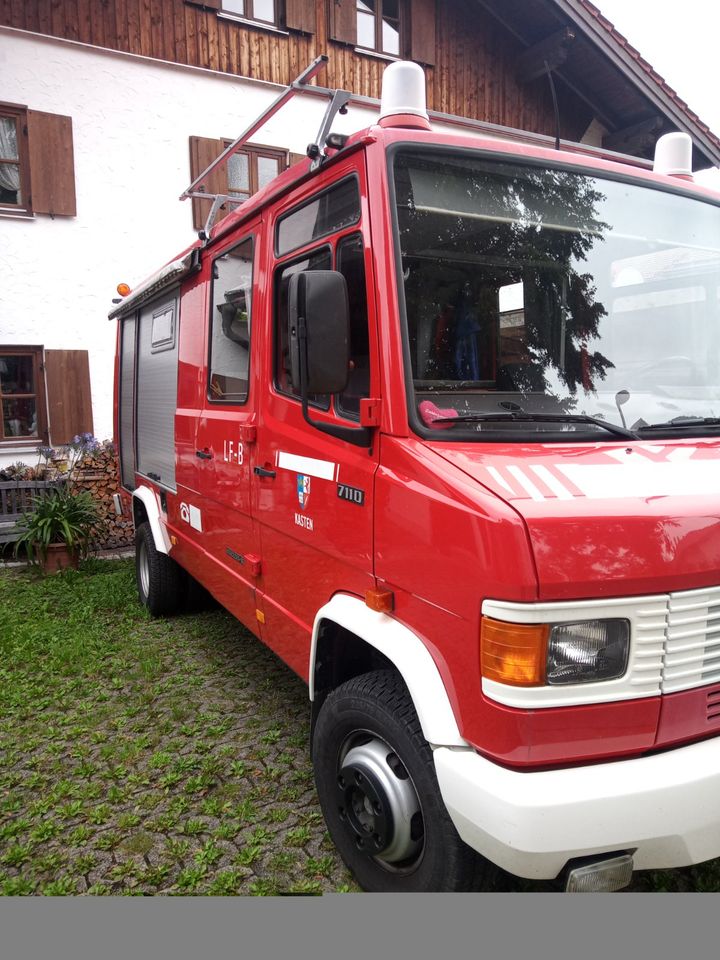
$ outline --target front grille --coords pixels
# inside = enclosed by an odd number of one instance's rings
[[[713,683],[720,682],[720,587],[670,594],[668,600],[665,653],[663,665],[662,693],[671,693]]]

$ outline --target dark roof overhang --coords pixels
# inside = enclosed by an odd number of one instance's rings
[[[720,140],[600,11],[588,0],[475,0],[513,34],[526,48],[519,68],[529,80],[538,77],[539,70],[532,66],[547,61],[554,73],[590,107],[600,123],[608,130],[603,145],[618,151],[638,156],[651,157],[658,137],[667,132],[678,130],[688,133],[694,142],[694,169],[720,165]]]

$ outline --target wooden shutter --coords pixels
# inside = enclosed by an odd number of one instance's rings
[[[192,136],[190,140],[190,157],[191,181],[195,180],[209,164],[221,154],[225,148],[225,142],[221,139],[212,139]],[[198,190],[212,194],[227,194],[228,190],[227,170],[225,162],[220,167],[212,172]],[[211,208],[212,201],[192,199],[194,229],[199,230],[203,228]],[[220,210],[214,222],[218,222],[234,208],[229,206],[224,210]]]
[[[436,0],[412,0],[410,7],[410,55],[412,60],[431,65],[435,63],[436,47]]]
[[[45,376],[48,402],[50,443],[54,445],[66,444],[71,441],[73,436],[85,432],[93,433],[93,422],[88,353],[84,350],[45,350]]]
[[[307,158],[307,156],[305,153],[301,154],[295,153],[290,152],[288,156],[288,167],[292,166],[301,161]]]
[[[357,41],[357,23],[356,0],[330,0],[330,39],[349,44],[355,45]]]
[[[27,119],[32,208],[34,213],[42,213],[54,216],[76,216],[76,206],[72,121],[70,117],[28,110]]]
[[[286,0],[286,16],[285,21],[287,29],[300,31],[305,33],[312,34],[316,33],[316,8],[314,0]]]

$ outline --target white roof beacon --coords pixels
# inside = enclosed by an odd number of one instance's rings
[[[430,130],[430,125],[426,102],[426,83],[424,71],[419,65],[411,61],[397,61],[388,66],[383,74],[380,116],[380,125],[384,127],[416,127]]]
[[[656,144],[653,170],[656,173],[688,180],[693,180],[692,163],[692,155],[693,145],[691,137],[687,133],[673,132],[660,137]]]

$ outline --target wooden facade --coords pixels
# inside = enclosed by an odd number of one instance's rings
[[[344,88],[361,95],[378,97],[386,59],[356,50],[352,42],[331,38],[351,36],[349,24],[355,15],[355,0],[285,0],[282,30],[265,29],[221,15],[218,0],[195,2],[188,0],[0,0],[0,24],[7,26],[120,51],[281,84],[289,83],[321,52],[329,56],[328,68],[318,81],[324,86]],[[407,52],[425,63],[429,109],[551,135],[555,133],[555,117],[547,77],[522,83],[518,60],[526,48],[475,0],[401,0],[405,23]],[[594,114],[584,101],[558,81],[563,138],[579,140]]]

